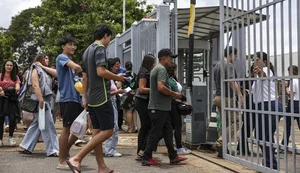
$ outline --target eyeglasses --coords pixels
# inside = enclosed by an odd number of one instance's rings
[[[66,44],[70,47],[75,47],[73,48],[77,49],[77,46],[76,45],[72,43],[73,44],[70,43]]]

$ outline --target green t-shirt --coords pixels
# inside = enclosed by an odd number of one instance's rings
[[[180,93],[179,92],[177,83],[175,79],[171,77],[170,79],[169,77],[169,83],[172,91]]]
[[[159,64],[155,66],[151,72],[150,77],[150,87],[149,102],[148,109],[164,111],[171,111],[171,107],[172,97],[164,95],[158,91],[158,83],[159,81],[164,82],[166,87],[170,88],[169,81],[169,77],[166,68],[160,64]]]

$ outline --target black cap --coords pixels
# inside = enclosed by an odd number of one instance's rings
[[[179,55],[175,54],[173,54],[171,50],[167,48],[163,48],[165,49],[161,49],[158,53],[158,58],[160,59],[165,56],[169,56],[173,58],[175,58]]]

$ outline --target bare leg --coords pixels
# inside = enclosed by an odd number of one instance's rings
[[[106,131],[101,131],[98,129],[93,129],[93,137],[81,151],[71,158],[69,160],[72,165],[80,169],[80,166],[83,159],[87,154],[93,150],[95,150],[96,160],[97,160],[98,168],[100,171],[100,173],[103,169],[105,170],[109,170],[106,166],[103,159],[102,143],[112,135],[113,131],[113,129],[105,130]]]
[[[75,142],[77,139],[78,138],[73,135],[69,138],[70,134],[70,127],[63,127],[60,137],[59,142],[59,164],[64,165],[66,165],[66,158],[69,157],[69,151],[71,147]]]
[[[135,131],[138,130],[137,127],[137,114],[136,110],[134,110],[132,111],[133,121]]]
[[[128,128],[128,132],[132,132],[132,111],[130,110],[125,110],[126,117],[126,121]]]

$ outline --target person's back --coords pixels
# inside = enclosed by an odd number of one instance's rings
[[[214,79],[216,87],[216,96],[221,96],[221,77],[222,79],[221,72],[221,61],[219,61],[215,66],[213,70],[214,74]],[[225,79],[235,78],[236,76],[236,72],[233,64],[227,60],[224,60],[224,65]],[[227,82],[224,83],[225,97],[230,97],[230,98],[234,96],[234,94],[233,90]],[[229,94],[228,91],[228,87],[229,89]]]
[[[169,83],[169,79],[166,68],[160,64],[159,64],[155,66],[151,72],[150,77],[150,85],[149,104],[148,109],[151,109],[165,111],[170,111],[171,109],[171,105],[172,97],[164,95],[160,92],[158,91],[158,87],[157,83],[158,81],[162,81],[164,82],[166,87],[170,88]]]
[[[97,74],[97,67],[100,66],[106,66],[106,53],[105,48],[102,44],[92,43],[85,51],[83,55],[83,64],[85,71],[87,74],[89,80],[88,83],[89,90],[88,91],[88,105],[91,106],[95,106],[103,104],[110,100],[110,96],[109,92],[110,90],[111,84],[110,80],[105,79],[101,77]],[[95,58],[99,56],[104,56],[104,58]]]

